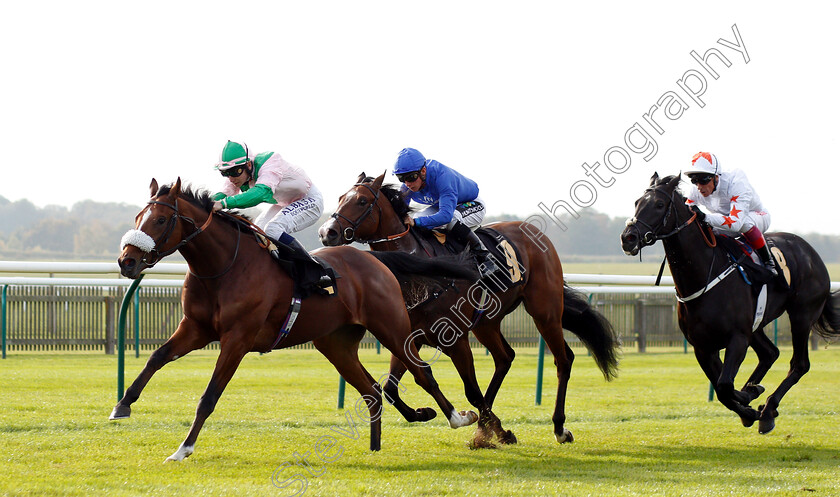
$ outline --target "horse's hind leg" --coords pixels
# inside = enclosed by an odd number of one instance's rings
[[[404,388],[400,382],[407,368],[396,356],[392,355],[390,363],[390,370],[383,389],[383,394],[386,400],[393,405],[408,422],[424,422],[435,418],[437,414],[434,409],[427,407],[414,409],[407,405],[400,397],[399,392],[401,387]]]
[[[573,442],[574,438],[571,432],[565,428],[565,403],[568,383],[575,355],[563,337],[562,318],[562,307],[547,305],[548,299],[533,298],[525,301],[526,309],[532,317],[547,346],[554,356],[554,362],[557,372],[558,383],[554,414],[552,418],[555,438],[558,443]],[[557,302],[563,302],[561,297]]]
[[[312,341],[315,346],[334,366],[345,381],[355,388],[366,402],[371,417],[367,420],[370,424],[370,451],[377,451],[381,449],[381,426],[382,400],[379,385],[360,362],[358,355],[358,346],[361,335],[338,332]]]
[[[111,420],[126,418],[130,416],[131,406],[139,397],[141,393],[154,374],[166,364],[187,354],[192,351],[203,347],[211,341],[211,337],[207,333],[202,333],[198,327],[193,321],[183,318],[175,332],[164,344],[152,353],[141,372],[125,393],[123,397],[114,408],[110,416]]]
[[[775,391],[768,397],[765,405],[759,408],[761,412],[759,420],[759,433],[766,434],[773,430],[775,426],[775,419],[778,415],[777,409],[783,397],[810,369],[808,342],[810,331],[811,321],[790,314],[793,354],[790,363],[790,368],[786,377]]]
[[[755,369],[748,379],[741,392],[747,397],[740,402],[746,404],[759,397],[764,391],[764,387],[759,384],[780,355],[778,347],[767,337],[762,328],[754,332],[750,340],[750,345],[757,355],[759,362]]]
[[[243,339],[242,334],[230,332],[222,336],[220,347],[220,352],[215,368],[208,385],[198,404],[194,421],[186,438],[175,453],[168,457],[165,461],[180,461],[192,454],[198,435],[206,420],[213,411],[226,386],[230,381],[244,356],[250,349],[253,344]]]

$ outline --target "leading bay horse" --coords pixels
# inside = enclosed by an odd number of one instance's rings
[[[680,176],[660,178],[655,173],[643,195],[636,202],[635,213],[621,235],[622,248],[629,256],[637,255],[643,247],[662,241],[680,301],[678,308],[679,325],[688,342],[692,344],[697,361],[713,385],[720,402],[740,416],[743,424],[749,427],[758,419],[760,434],[768,433],[774,428],[777,409],[783,397],[809,369],[808,342],[811,329],[825,338],[840,336],[840,292],[831,293],[828,271],[816,251],[800,237],[787,233],[769,233],[766,237],[780,265],[789,276],[789,287],[775,279],[768,284],[764,317],[756,323],[757,293],[747,283],[704,222],[695,222],[696,216],[685,203],[685,199],[678,189]],[[763,393],[764,388],[759,384],[779,355],[779,350],[764,332],[764,327],[785,312],[790,317],[793,351],[789,372],[786,377],[757,411],[748,405]],[[749,347],[753,347],[760,361],[740,392],[734,389],[735,377]],[[722,363],[719,354],[721,349],[726,351]]]
[[[574,354],[564,338],[564,328],[572,330],[590,350],[599,368],[608,381],[616,375],[619,343],[611,325],[603,316],[590,307],[586,299],[564,285],[561,262],[551,242],[532,224],[520,222],[505,222],[488,225],[506,237],[507,265],[499,264],[509,275],[500,277],[516,283],[502,291],[491,291],[490,305],[473,294],[477,285],[462,281],[445,288],[442,293],[411,309],[410,314],[413,327],[425,331],[424,335],[417,337],[417,343],[432,345],[451,357],[464,383],[467,400],[479,410],[479,425],[475,440],[476,446],[492,446],[492,438],[504,443],[515,443],[515,436],[501,428],[501,424],[491,411],[494,400],[515,356],[515,352],[502,334],[500,327],[503,318],[523,303],[553,355],[557,372],[558,384],[553,421],[555,438],[560,443],[573,441],[573,435],[565,426],[565,400]],[[332,218],[320,227],[319,235],[324,246],[338,246],[354,242],[367,243],[373,251],[400,251],[433,257],[413,226],[410,230],[402,223],[409,210],[397,188],[383,184],[384,174],[372,179],[362,173],[353,187],[341,197]],[[494,358],[495,370],[486,391],[483,395],[477,382],[467,333],[471,330]],[[409,421],[419,421],[412,410],[399,400],[399,391],[395,382],[388,382],[383,393]],[[406,371],[403,364],[392,357],[390,374],[397,379]]]
[[[440,391],[428,364],[420,362],[409,338],[411,331],[409,317],[393,270],[404,273],[425,260],[417,258],[381,259],[369,253],[346,247],[320,250],[317,254],[342,276],[336,279],[336,296],[313,295],[302,301],[295,321],[287,327],[294,282],[248,229],[228,215],[212,212],[212,199],[207,192],[194,193],[188,187],[182,191],[180,177],[174,185],[159,187],[154,179],[151,184],[151,199],[136,218],[136,229],[126,234],[118,263],[124,276],[134,278],[166,256],[178,250],[188,262],[189,272],[183,284],[182,300],[184,315],[172,337],[152,354],[142,371],[113,410],[111,419],[130,417],[131,408],[154,373],[166,364],[214,341],[220,341],[220,351],[214,372],[197,408],[194,422],[184,442],[167,460],[179,461],[192,454],[199,432],[246,353],[271,351],[312,341],[315,346],[365,399],[371,415],[370,450],[380,450],[382,392],[377,382],[359,362],[358,347],[366,328],[396,356],[405,361],[418,384],[434,398],[454,429],[477,421],[475,412],[457,412]],[[429,275],[463,278],[475,274],[451,263],[430,265],[417,271]]]

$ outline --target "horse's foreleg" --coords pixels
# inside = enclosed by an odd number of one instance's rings
[[[510,369],[515,356],[515,351],[505,339],[501,333],[499,323],[497,322],[478,326],[474,329],[474,334],[480,343],[486,347],[494,361],[495,370],[484,395],[484,399],[487,404],[488,408],[492,408],[493,403],[506,376]]]
[[[759,408],[761,412],[759,422],[759,433],[766,434],[773,430],[775,426],[775,419],[778,415],[777,409],[783,397],[810,369],[808,342],[810,334],[810,323],[796,316],[790,316],[793,351],[793,355],[791,359],[789,372],[776,390],[767,398],[766,405]]]
[[[741,391],[747,396],[746,402],[741,402],[747,404],[758,397],[764,392],[764,388],[759,384],[762,380],[779,356],[779,350],[776,346],[765,334],[763,328],[755,331],[750,340],[750,345],[757,355],[759,362],[755,369],[748,379]]]
[[[449,421],[450,427],[455,428],[463,427],[475,423],[478,419],[478,415],[472,411],[456,411],[454,407],[442,393],[432,373],[431,368],[426,362],[421,360],[416,346],[410,336],[402,337],[397,337],[369,328],[371,332],[375,336],[403,363],[412,374],[417,384],[433,397]]]
[[[734,390],[734,372],[728,379],[728,383],[724,371],[724,367],[720,360],[718,351],[708,351],[695,347],[694,350],[698,363],[712,384],[720,402],[726,407],[739,415],[744,426],[751,426],[758,418],[758,413],[759,412],[737,401],[737,396],[743,394]],[[727,350],[726,357],[734,360],[733,353]],[[743,350],[744,357],[747,350]]]
[[[433,408],[427,407],[414,409],[407,405],[400,397],[399,392],[402,387],[400,381],[407,370],[404,364],[398,359],[392,355],[390,363],[390,370],[383,389],[383,394],[386,400],[394,406],[408,422],[424,422],[435,418],[437,414]]]
[[[123,397],[114,408],[110,416],[111,420],[126,418],[130,416],[131,406],[139,397],[141,393],[154,374],[166,364],[208,344],[212,340],[209,336],[201,332],[194,322],[183,318],[175,332],[164,344],[152,353],[141,372],[125,393]]]
[[[512,432],[503,428],[500,420],[492,411],[483,394],[478,384],[475,371],[473,355],[469,343],[467,334],[459,337],[453,345],[447,350],[463,382],[466,396],[469,402],[478,409],[479,417],[476,431],[473,442],[473,447],[494,447],[494,441],[506,444],[512,444],[518,441]]]
[[[194,421],[186,438],[175,453],[168,457],[165,461],[180,461],[192,454],[199,433],[209,415],[213,412],[218,401],[226,386],[230,381],[244,356],[250,349],[252,344],[242,340],[238,333],[235,338],[228,335],[223,336],[220,351],[213,374],[207,387],[199,402]]]
[[[377,451],[381,449],[381,426],[382,400],[380,386],[364,367],[358,357],[358,340],[351,335],[343,335],[336,333],[312,341],[315,346],[334,366],[343,379],[359,392],[366,404],[370,415],[369,419],[364,420],[370,424],[370,451]],[[358,407],[355,411],[358,417],[359,413]]]

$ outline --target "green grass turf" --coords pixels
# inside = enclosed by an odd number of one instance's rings
[[[708,384],[690,353],[626,353],[618,379],[607,384],[585,352],[577,355],[567,401],[567,427],[575,434],[575,443],[560,445],[553,440],[551,419],[556,382],[550,357],[546,362],[543,405],[534,406],[536,349],[521,349],[493,410],[519,438],[519,444],[492,450],[470,450],[473,427],[451,430],[441,415],[429,423],[408,425],[390,405],[384,410],[381,452],[368,452],[369,430],[354,409],[358,394],[348,386],[345,411],[336,410],[338,375],[318,352],[301,350],[248,355],[199,436],[195,453],[183,462],[162,464],[187,434],[199,398],[209,380],[217,352],[199,351],[168,365],[154,377],[134,407],[131,419],[113,422],[107,419],[116,399],[116,358],[97,354],[12,354],[0,363],[0,495],[325,495],[461,496],[552,495],[638,496],[663,495],[840,495],[840,351],[835,347],[812,352],[812,369],[782,402],[775,432],[761,436],[755,427],[743,429],[738,418],[717,402],[708,402]],[[467,409],[462,387],[449,360],[441,359],[433,368],[443,390],[458,409]],[[375,378],[386,372],[388,355],[363,350],[362,359]],[[410,379],[406,379],[404,398],[415,407],[432,405],[431,399]],[[783,349],[781,359],[763,383],[772,391],[786,373],[790,352]],[[485,387],[492,372],[492,360],[479,349],[475,353],[480,384]],[[126,384],[130,384],[146,360],[127,357]],[[338,445],[323,451],[330,462],[323,462],[316,455],[318,442],[329,442],[328,435]],[[348,431],[347,416],[357,424],[357,440],[335,431]],[[738,379],[742,382],[756,361],[750,355]],[[273,485],[273,481],[298,478],[283,489]],[[295,464],[305,456],[310,468]]]

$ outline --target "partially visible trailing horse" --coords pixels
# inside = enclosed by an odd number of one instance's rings
[[[319,250],[316,255],[338,272],[334,295],[313,295],[298,303],[300,310],[292,324],[288,322],[294,302],[293,280],[260,244],[249,226],[224,213],[212,213],[212,200],[207,192],[196,193],[182,188],[180,178],[174,185],[159,187],[154,179],[151,184],[151,201],[136,217],[136,229],[127,233],[118,263],[124,276],[132,278],[178,249],[188,263],[190,271],[184,282],[182,297],[184,316],[172,337],[152,354],[142,371],[113,410],[111,419],[128,418],[133,404],[156,371],[166,364],[214,341],[220,341],[220,353],[210,381],[198,405],[194,422],[184,442],[167,460],[181,460],[193,453],[197,435],[247,352],[266,352],[311,341],[347,381],[363,395],[371,415],[370,450],[380,450],[382,400],[380,386],[359,361],[357,349],[366,329],[407,366],[418,384],[434,398],[453,428],[469,425],[478,419],[474,412],[458,412],[440,391],[429,366],[417,359],[417,351],[410,339],[410,323],[399,284],[389,267],[403,274],[411,270],[432,277],[464,278],[474,277],[473,271],[451,263],[429,261],[404,255],[381,257],[348,247]],[[422,411],[434,418],[434,409],[427,408]]]
[[[692,344],[697,361],[714,386],[720,402],[740,416],[743,424],[749,427],[758,419],[760,434],[773,430],[781,399],[809,369],[808,341],[812,330],[828,339],[840,336],[840,292],[831,293],[828,271],[816,251],[800,237],[787,233],[767,233],[767,239],[790,282],[776,278],[769,281],[763,297],[759,285],[749,285],[761,276],[751,278],[729,254],[704,222],[696,222],[696,216],[685,203],[685,199],[678,189],[680,176],[661,177],[654,173],[649,186],[637,201],[634,215],[621,235],[622,248],[629,255],[637,255],[643,247],[662,241],[680,301],[678,307],[679,325],[688,342]],[[786,311],[790,317],[793,352],[788,375],[757,411],[748,405],[765,391],[760,383],[780,353],[776,345],[764,334],[764,327]],[[740,391],[734,388],[735,377],[749,347],[757,353],[759,363]],[[725,350],[724,360],[719,359],[720,350]]]
[[[462,281],[446,286],[419,302],[410,312],[413,328],[425,330],[415,343],[435,346],[450,356],[464,383],[467,400],[479,410],[479,429],[474,440],[478,446],[491,445],[494,439],[506,444],[517,441],[511,433],[502,429],[500,421],[491,411],[494,400],[515,356],[514,350],[501,333],[501,320],[523,303],[553,355],[558,381],[553,423],[556,440],[561,443],[573,441],[572,433],[565,427],[565,400],[574,354],[564,338],[564,328],[574,332],[588,348],[606,379],[613,379],[617,370],[619,342],[610,323],[589,305],[585,297],[565,286],[560,258],[548,238],[534,226],[523,222],[505,222],[488,225],[494,233],[485,242],[491,250],[499,248],[501,274],[495,274],[494,281],[470,282]],[[333,216],[318,230],[322,243],[329,246],[340,246],[354,242],[367,243],[373,251],[389,252],[398,251],[422,255],[434,259],[442,244],[423,235],[417,227],[407,228],[402,221],[409,210],[397,188],[383,184],[384,174],[374,179],[362,173],[353,187],[341,197]],[[494,357],[495,370],[484,395],[478,385],[468,338],[469,329]],[[401,402],[397,386],[392,382],[385,386],[386,396],[409,421],[419,421],[413,410]],[[391,359],[391,376],[399,379],[405,370],[401,361]],[[480,300],[478,287],[482,287],[493,300]]]

